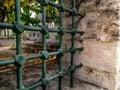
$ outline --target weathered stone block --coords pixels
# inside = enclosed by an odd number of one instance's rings
[[[66,89],[64,90],[108,90],[103,88],[87,83],[83,82],[81,82],[80,85],[74,88],[66,87]]]
[[[83,67],[83,68],[76,71],[76,77],[77,77],[82,80],[89,83],[94,84],[96,86],[100,86],[98,87],[104,88],[110,90],[117,90],[116,87],[117,89],[116,84],[116,80],[115,76],[117,76],[115,74],[102,71],[99,71],[99,70],[88,67]]]
[[[86,15],[83,19],[82,18],[78,24],[77,22],[77,29],[78,31],[82,30],[85,32],[84,36],[80,37],[78,34],[75,38],[76,42],[75,43],[75,47],[80,47],[82,44],[84,47],[84,51],[80,52],[77,52],[75,55],[75,63],[77,64],[81,63],[83,64],[83,68],[76,71],[76,77],[77,77],[82,80],[93,85],[103,88],[106,90],[119,90],[120,84],[120,40],[120,33],[119,35],[120,29],[120,15],[119,11],[120,5],[120,0],[77,0],[77,8],[78,10],[86,13]],[[70,27],[70,23],[66,23],[69,21],[70,17],[66,18],[68,19],[63,19],[67,22],[65,22],[65,27],[69,28]],[[67,38],[70,38],[70,35],[69,37],[65,37],[66,42],[66,47],[69,47],[70,45],[70,40]],[[98,90],[93,87],[94,88],[88,89],[91,90]],[[83,43],[80,42],[81,37],[83,39]],[[87,88],[86,88],[82,90],[87,90]]]
[[[84,40],[83,44],[84,48],[84,50],[81,54],[81,56],[80,53],[77,53],[76,55],[77,59],[76,63],[77,61],[77,63],[80,62],[84,64],[84,66],[86,66],[100,70],[112,73],[116,73],[116,67],[117,59],[116,61],[117,57],[116,55],[117,51],[116,53],[117,47],[117,42],[109,43],[105,43],[98,41],[90,39],[88,40]],[[81,57],[81,60],[77,60],[80,58],[78,57]]]

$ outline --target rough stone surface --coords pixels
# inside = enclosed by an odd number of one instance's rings
[[[116,85],[115,74],[101,71],[99,71],[96,69],[95,69],[88,67],[82,67],[82,69],[77,71],[76,73],[76,77],[77,77],[84,81],[94,84],[95,86],[99,86],[99,87],[111,90],[115,90],[116,86],[115,88]]]
[[[116,53],[117,47],[116,49],[117,42],[109,43],[102,43],[95,40],[90,39],[88,40],[84,40],[83,45],[84,46],[84,50],[80,56],[78,52],[76,55],[76,57],[80,58],[78,56],[78,54],[81,58],[82,56],[81,63],[82,63],[86,66],[97,69],[97,70],[101,70],[107,72],[114,73],[118,72],[116,70],[116,62],[117,56],[116,58]]]
[[[119,12],[120,4],[120,0],[77,0],[77,9],[82,12],[84,12],[87,14],[86,15],[83,19],[79,19],[79,17],[77,17],[76,22],[77,22],[76,25],[78,31],[84,30],[83,31],[86,33],[81,37],[80,35],[76,35],[75,40],[76,40],[75,45],[75,47],[80,47],[83,45],[85,50],[80,53],[81,52],[77,52],[75,55],[75,64],[83,63],[83,67],[82,68],[77,70],[76,73],[76,77],[86,82],[87,83],[93,84],[94,86],[98,86],[107,90],[119,90],[120,84],[120,72],[119,74],[120,68],[120,54],[119,56],[120,50],[120,39],[119,41],[120,36],[119,32],[120,28],[119,26],[120,26],[119,18],[120,16]],[[65,21],[65,28],[70,28],[70,23],[66,23],[67,22],[71,22],[68,18],[72,18],[71,17],[67,17],[67,19],[63,19],[67,21]],[[67,42],[64,43],[66,43],[66,47],[70,47],[70,36],[66,36],[65,38]],[[90,87],[92,88],[88,90],[98,90],[94,88],[96,87]],[[82,44],[81,39],[83,39],[83,43]],[[86,90],[88,89],[83,89]]]
[[[75,88],[72,88],[66,87],[66,90],[108,90],[103,88],[90,84],[85,82],[82,82],[79,84],[80,85]]]

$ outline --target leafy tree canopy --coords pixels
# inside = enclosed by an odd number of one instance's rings
[[[42,9],[41,5],[37,2],[40,0],[20,0],[21,4],[21,20],[23,24],[28,25],[39,25],[40,21],[41,20],[39,20],[37,15],[41,13]],[[15,18],[15,7],[14,3],[15,5],[15,0],[0,0],[0,22],[4,22],[4,21],[9,23],[13,23]],[[47,9],[47,21],[51,21],[52,20],[58,15],[58,13],[57,9],[49,5],[48,4],[46,11]],[[51,1],[55,2],[58,0],[52,0]],[[34,17],[31,16],[34,14]]]

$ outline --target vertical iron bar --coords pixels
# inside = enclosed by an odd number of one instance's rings
[[[20,30],[22,26],[21,23],[20,15],[20,11],[21,7],[20,6],[20,1],[22,0],[15,0],[15,24],[3,24],[2,22],[1,26],[5,28],[5,27],[8,28],[16,29],[16,55],[14,59],[10,62],[4,61],[4,59],[0,65],[5,65],[12,64],[14,63],[17,68],[16,70],[17,78],[17,90],[27,90],[35,88],[43,84],[42,87],[43,90],[46,90],[47,84],[48,86],[49,81],[54,79],[57,78],[59,79],[58,84],[58,90],[62,90],[62,77],[65,73],[70,72],[70,86],[73,87],[73,81],[74,69],[75,69],[80,66],[81,65],[79,65],[74,68],[75,63],[74,62],[75,57],[74,56],[74,51],[79,50],[79,47],[78,49],[76,48],[75,50],[75,42],[74,40],[76,31],[75,20],[75,16],[76,11],[74,11],[76,7],[76,0],[71,0],[72,2],[72,9],[69,9],[64,6],[64,0],[58,0],[60,1],[59,5],[55,5],[57,4],[53,2],[48,0],[40,0],[42,7],[42,25],[44,26],[39,28],[43,28],[44,32],[40,32],[42,33],[42,54],[34,57],[34,56],[27,57],[27,59],[25,58],[27,61],[29,57],[29,59],[32,58],[39,58],[37,57],[43,55],[42,66],[42,80],[31,85],[25,88],[23,84],[22,73],[22,64],[23,62],[20,63],[19,60],[23,59],[17,55],[22,55],[22,48],[21,31],[23,30]],[[46,24],[46,8],[47,4],[50,5],[50,4],[54,6],[55,7],[60,8],[60,18],[59,16],[60,22],[59,20],[60,28],[61,32],[54,30],[54,32],[59,32],[60,35],[59,46],[60,51],[54,52],[52,53],[58,55],[59,53],[59,74],[57,74],[47,79],[46,70],[47,72],[46,64],[46,60],[50,54],[52,56],[51,54],[47,52],[46,37],[46,33],[48,32],[44,29],[47,29]],[[63,36],[65,32],[62,30],[64,30],[63,23],[63,18],[64,10],[71,12],[72,14],[72,28],[73,34],[72,32],[68,32],[71,33],[71,49],[69,50],[65,50],[65,52],[71,52],[71,54],[70,65],[71,69],[65,70],[63,70],[63,63],[62,56],[64,55],[63,45]],[[69,31],[67,30],[66,30],[67,32]],[[18,60],[18,61],[16,60],[17,58]],[[72,12],[73,9],[73,14]],[[32,28],[34,28],[33,26]],[[38,28],[37,26],[36,28]],[[18,33],[17,31],[18,29]],[[48,55],[45,55],[46,54]]]
[[[60,11],[60,28],[63,29],[63,11]],[[62,65],[63,67],[62,63],[63,64],[62,60],[62,56],[60,56],[59,59],[59,72],[63,71]],[[59,77],[59,79],[58,90],[62,90],[62,77]],[[63,43],[62,45],[63,41],[62,43],[63,39],[63,36],[60,36],[60,42],[59,40],[60,43],[59,45],[60,47],[61,50],[63,47]],[[63,4],[63,0],[60,0],[60,5]]]
[[[23,88],[22,75],[22,66],[17,66],[17,89],[22,89]],[[22,46],[21,37],[21,33],[16,33],[16,55],[22,54]],[[18,24],[20,24],[20,0],[15,0],[15,22]]]
[[[70,87],[73,88],[73,71],[71,71],[70,74]],[[74,55],[75,54],[71,53],[71,65],[72,67],[74,63],[73,59],[74,61]],[[74,40],[74,36],[72,36],[72,41],[71,39],[72,43]],[[73,47],[73,46],[72,45],[72,47]]]
[[[59,72],[60,72],[63,70],[62,65],[63,67],[62,63],[63,65],[62,58],[60,55],[59,60]],[[59,77],[59,81],[58,90],[62,90],[62,77]],[[62,49],[62,39],[64,38],[60,37],[60,49]]]
[[[46,6],[43,6],[42,9],[42,25],[46,25]],[[42,78],[46,78],[46,61],[47,60],[43,59],[42,66]],[[46,34],[42,34],[42,47],[43,51],[46,51]],[[43,86],[43,90],[46,90],[46,88],[47,87]]]
[[[73,88],[73,81],[74,83],[73,76],[74,72],[72,70],[70,73],[70,87]],[[76,16],[72,15],[72,30],[76,30],[75,27],[75,17]],[[71,66],[75,65],[74,64],[74,53],[71,53]],[[72,35],[71,42],[71,48],[74,48],[74,36],[76,35]],[[75,7],[76,1],[74,0],[72,0],[72,8],[75,9]]]
[[[16,23],[20,23],[20,0],[15,0],[15,17]]]
[[[22,66],[17,66],[17,87],[18,89],[22,89],[23,85],[22,84]],[[21,50],[21,34],[16,34],[16,54],[18,55],[22,53]]]

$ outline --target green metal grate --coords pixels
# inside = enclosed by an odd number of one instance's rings
[[[20,16],[20,0],[15,0],[15,23],[13,24],[9,24],[1,22],[0,23],[0,28],[4,28],[11,29],[16,33],[16,54],[14,58],[9,60],[1,60],[0,63],[0,67],[3,66],[13,64],[17,67],[17,73],[16,71],[17,77],[17,85],[16,89],[19,90],[32,90],[36,88],[37,87],[42,86],[43,90],[46,90],[46,88],[51,80],[56,79],[54,78],[59,78],[58,90],[62,90],[62,78],[65,74],[70,72],[70,86],[73,87],[73,74],[76,68],[80,67],[83,65],[81,64],[75,67],[73,60],[74,62],[74,54],[78,49],[79,51],[83,50],[83,47],[77,48],[75,48],[74,43],[74,38],[76,34],[84,34],[84,32],[82,31],[76,31],[75,24],[75,18],[77,15],[83,17],[85,15],[78,12],[77,11],[75,7],[76,3],[76,0],[71,0],[72,2],[72,9],[67,8],[64,4],[64,0],[60,0],[60,4],[57,4],[51,1],[47,0],[39,0],[40,5],[41,3],[42,9],[42,26],[40,27],[30,26],[24,25],[21,23]],[[36,54],[29,56],[25,56],[22,54],[22,50],[21,35],[25,30],[30,31],[40,31],[42,34],[42,53],[40,54]],[[33,85],[25,86],[23,85],[22,72],[22,67],[26,62],[27,61],[33,59],[37,59],[35,58],[40,58],[43,60],[42,65],[42,77],[38,82],[31,84]],[[46,25],[46,7],[47,5],[51,5],[55,7],[59,10],[60,14],[60,28],[56,30],[57,29],[49,29]],[[46,47],[46,40],[45,35],[46,37],[47,32],[57,32],[60,36],[59,47],[60,47],[58,51],[52,52],[47,52]],[[47,60],[49,56],[53,56],[54,55],[58,55],[59,57],[59,71],[58,73],[53,75],[54,76],[48,77],[46,75],[46,58]],[[71,13],[72,19],[72,29],[70,30],[65,30],[63,26],[63,15],[64,11]],[[72,38],[71,39],[71,48],[67,50],[63,49],[63,37],[65,33],[70,33]],[[63,66],[62,57],[63,57],[65,53],[71,53],[71,64],[69,68],[67,70],[63,70]]]

